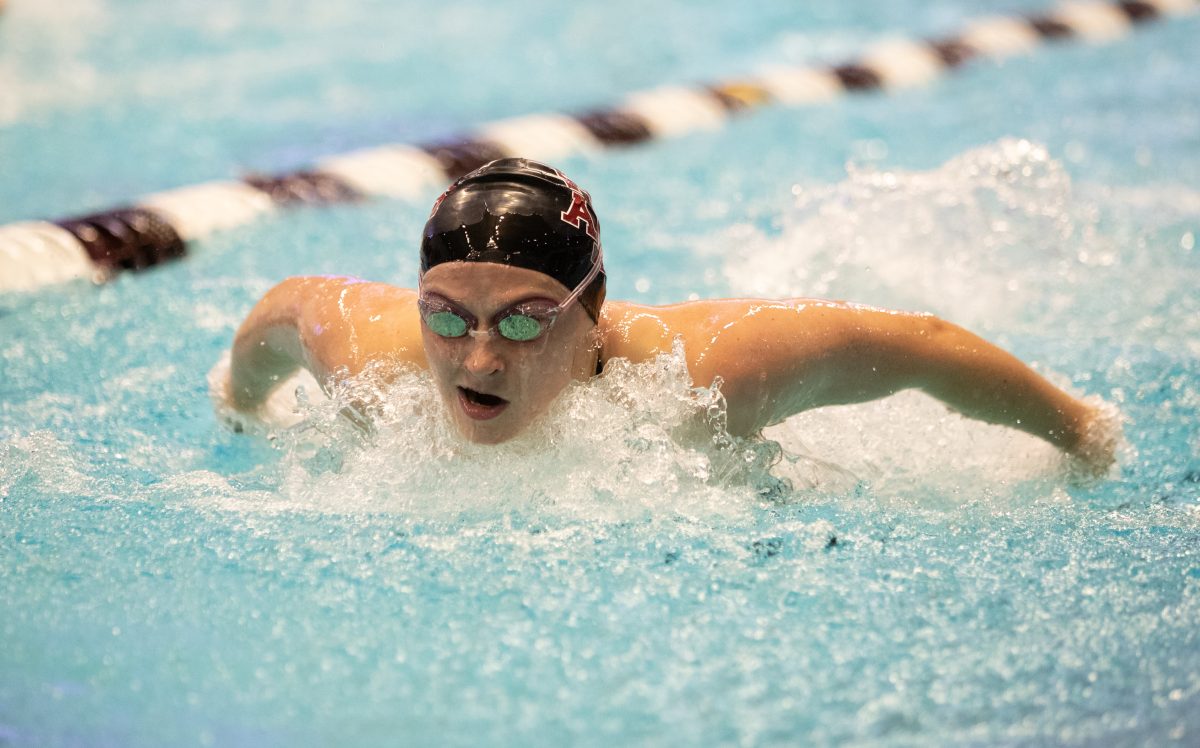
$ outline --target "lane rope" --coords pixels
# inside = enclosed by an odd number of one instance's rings
[[[311,168],[276,176],[254,175],[235,181],[210,182],[146,195],[129,205],[93,214],[52,221],[24,221],[0,226],[0,291],[27,291],[80,278],[101,282],[119,272],[140,270],[186,256],[190,244],[214,232],[244,225],[267,213],[297,205],[342,203],[375,196],[419,200],[494,158],[521,156],[552,162],[572,155],[719,128],[733,116],[765,105],[802,106],[826,102],[844,94],[898,89],[925,84],[973,59],[997,59],[1030,52],[1045,43],[1074,39],[1107,43],[1146,21],[1194,12],[1200,0],[1122,0],[1118,2],[1072,2],[1042,14],[974,19],[956,36],[930,40],[888,40],[872,46],[859,58],[840,65],[778,67],[756,76],[699,86],[668,86],[630,94],[615,106],[572,114],[539,113],[487,123],[462,136],[421,144],[390,144],[323,158]]]

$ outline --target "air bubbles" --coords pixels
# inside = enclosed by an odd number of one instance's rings
[[[866,507],[918,508],[922,511],[961,513],[968,504],[983,509],[996,508],[1013,509],[1023,502],[1048,493],[1062,481],[1067,466],[1055,448],[1022,432],[978,422],[947,412],[943,404],[911,390],[880,401],[860,405],[823,408],[807,412],[766,430],[765,435],[783,448],[782,459],[772,473],[816,495],[829,495],[842,507],[860,502]]]
[[[1148,300],[1182,321],[1182,328],[1196,329],[1194,319],[1168,307],[1172,288],[1190,297],[1186,276],[1169,266],[1179,260],[1152,250],[1160,242],[1151,231],[1168,231],[1181,248],[1195,247],[1194,231],[1179,232],[1178,222],[1194,214],[1197,195],[1178,186],[1116,190],[1088,185],[1078,190],[1064,168],[1045,147],[1027,140],[1005,139],[967,151],[929,172],[850,167],[845,181],[827,186],[805,186],[776,231],[740,226],[712,240],[714,247],[738,246],[722,268],[734,294],[767,297],[817,297],[850,299],[898,309],[929,311],[986,334],[991,330],[1042,335],[1056,330],[1076,337],[1134,332]]]
[[[331,399],[298,406],[304,418],[297,426],[276,432],[276,445],[285,453],[279,467],[280,496],[269,507],[303,507],[337,513],[382,512],[447,519],[469,515],[493,516],[512,512],[605,521],[647,516],[741,516],[756,507],[758,498],[783,499],[791,490],[769,471],[782,458],[779,446],[769,442],[744,442],[726,434],[724,401],[718,390],[692,387],[680,347],[671,354],[637,366],[621,359],[609,362],[603,377],[568,388],[545,417],[517,437],[501,445],[488,446],[466,443],[455,433],[431,378],[423,373],[390,370],[381,365],[337,385]],[[357,408],[371,424],[367,432],[344,416],[349,407]]]
[[[0,502],[19,486],[34,488],[42,495],[87,495],[95,490],[92,480],[82,472],[83,464],[77,457],[73,447],[48,431],[41,430],[0,441]]]

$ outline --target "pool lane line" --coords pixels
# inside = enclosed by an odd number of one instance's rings
[[[26,221],[0,226],[0,291],[27,291],[83,277],[100,282],[119,272],[143,269],[186,256],[189,243],[215,232],[246,224],[264,214],[295,205],[343,203],[377,196],[416,200],[491,160],[511,155],[549,161],[606,148],[615,148],[722,126],[732,116],[766,105],[800,106],[830,101],[843,94],[899,89],[923,84],[974,59],[996,59],[1032,51],[1044,43],[1078,39],[1101,42],[1120,38],[1135,26],[1151,20],[1195,11],[1200,0],[1124,0],[1117,2],[1073,2],[1036,15],[987,17],[972,21],[956,36],[921,41],[889,40],[870,47],[860,58],[839,65],[780,67],[753,77],[690,87],[672,86],[632,93],[615,106],[571,114],[534,114],[488,123],[466,135],[423,144],[390,144],[323,158],[310,169],[275,176],[251,175],[238,180],[211,182],[150,194],[127,206],[93,214],[53,221]]]

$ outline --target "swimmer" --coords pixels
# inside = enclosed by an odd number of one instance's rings
[[[635,363],[651,360],[681,342],[693,385],[706,388],[717,382],[727,404],[727,428],[732,435],[750,436],[799,412],[823,406],[864,402],[911,388],[920,389],[965,416],[1026,431],[1073,455],[1088,473],[1102,474],[1114,461],[1115,437],[1100,426],[1104,411],[1059,389],[1010,354],[959,327],[928,314],[884,310],[851,303],[810,299],[718,299],[657,306],[605,300],[606,281],[598,222],[589,195],[556,169],[525,159],[509,158],[491,162],[455,182],[434,204],[421,241],[419,282],[416,290],[346,277],[294,277],[279,283],[258,302],[236,333],[223,395],[236,410],[253,415],[278,384],[304,366],[324,385],[335,376],[354,376],[376,361],[428,370],[460,435],[469,441],[486,444],[505,442],[537,420],[570,383],[603,375],[606,363],[620,358]]]

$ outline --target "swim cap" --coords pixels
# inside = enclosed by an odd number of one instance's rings
[[[491,262],[534,270],[550,276],[572,291],[585,280],[596,263],[602,263],[599,225],[588,194],[556,169],[524,158],[504,158],[489,163],[457,180],[435,203],[424,231],[420,255],[420,274],[444,262]],[[602,268],[579,298],[581,304],[595,322],[604,296],[605,275]]]

